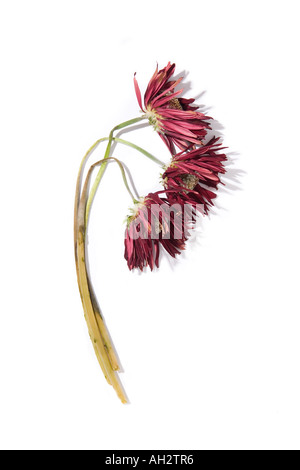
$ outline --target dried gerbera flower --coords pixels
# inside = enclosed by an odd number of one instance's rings
[[[184,90],[175,91],[176,86],[182,81],[182,77],[175,81],[169,80],[173,74],[175,69],[175,65],[169,62],[167,66],[158,72],[157,68],[147,87],[144,97],[144,108],[142,103],[141,94],[136,78],[134,77],[135,90],[140,107],[155,129],[159,134],[168,147],[172,154],[176,153],[175,147],[184,150],[192,144],[196,144],[201,145],[203,139],[210,128],[207,122],[211,118],[197,111],[198,107],[190,105],[195,101],[191,99],[178,98],[178,95]]]
[[[217,188],[220,181],[218,174],[225,172],[223,163],[227,156],[216,152],[221,149],[215,138],[204,146],[202,140],[206,135],[210,118],[197,111],[198,107],[192,106],[194,99],[186,99],[178,97],[182,90],[174,91],[183,78],[177,80],[171,79],[175,69],[175,64],[168,63],[166,67],[160,71],[156,70],[148,85],[144,98],[144,108],[136,79],[134,78],[136,94],[144,114],[116,125],[107,136],[99,139],[90,147],[80,164],[76,186],[74,210],[74,247],[78,286],[90,337],[99,363],[107,381],[115,390],[123,404],[128,402],[118,375],[121,369],[121,364],[112,342],[95,294],[89,273],[87,255],[87,241],[89,216],[93,201],[109,161],[118,163],[126,189],[133,201],[134,206],[128,219],[125,235],[125,257],[130,270],[137,268],[141,270],[148,266],[152,269],[159,266],[159,258],[161,246],[172,258],[181,253],[190,234],[189,230],[194,227],[196,211],[207,212],[216,194],[212,191]],[[113,143],[126,145],[136,150],[159,165],[163,170],[163,179],[164,189],[138,200],[133,182],[129,184],[126,167],[116,158],[112,156]],[[142,120],[148,120],[167,145],[173,157],[168,167],[146,150],[133,143],[115,136],[116,131],[132,126]],[[83,178],[85,167],[89,158],[99,144],[107,140],[107,146],[102,159],[90,165],[83,185]],[[94,169],[100,167],[91,187],[90,186]]]
[[[174,156],[171,163],[162,175],[164,187],[168,190],[173,189],[177,191],[171,191],[167,193],[170,203],[177,202],[181,204],[187,203],[193,206],[200,205],[204,208],[204,213],[208,212],[209,206],[213,205],[213,199],[217,196],[211,189],[216,190],[220,181],[219,174],[225,174],[225,169],[223,163],[227,159],[225,154],[216,152],[223,149],[218,142],[219,138],[212,138],[207,144],[189,151],[181,152]]]
[[[188,215],[188,207],[186,208],[180,204],[175,204],[171,205],[168,199],[160,197],[160,192],[152,193],[136,202],[131,214],[127,219],[127,226],[125,234],[125,257],[130,270],[137,268],[142,271],[144,267],[149,266],[152,271],[155,265],[159,267],[159,263],[160,245],[173,257],[181,253],[185,246],[185,242],[189,236],[188,229],[188,222],[190,219]]]

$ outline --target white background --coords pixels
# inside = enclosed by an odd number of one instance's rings
[[[125,1],[0,1],[1,87],[0,117],[1,195],[0,448],[10,449],[300,449],[299,234],[299,28],[298,1]],[[216,210],[206,218],[184,254],[174,263],[163,257],[159,272],[130,273],[123,258],[123,224],[130,202],[116,166],[110,164],[92,209],[89,240],[91,273],[99,301],[124,368],[122,381],[132,404],[123,406],[102,376],[89,339],[78,292],[73,255],[72,220],[74,190],[78,168],[85,151],[116,124],[140,115],[132,84],[135,71],[143,91],[157,64],[162,68],[169,60],[177,63],[176,73],[185,72],[186,97],[193,97],[218,121],[229,155],[227,186],[219,191]],[[114,153],[129,167],[140,194],[159,189],[159,167],[134,151],[118,146]],[[126,134],[128,138],[168,162],[167,148],[149,127]],[[102,158],[105,147],[99,147],[92,158]]]

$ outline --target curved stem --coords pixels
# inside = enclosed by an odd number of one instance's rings
[[[87,323],[90,336],[96,355],[102,370],[109,384],[113,386],[122,403],[126,403],[127,401],[125,393],[120,382],[117,374],[113,369],[108,356],[99,327],[95,314],[91,298],[86,268],[85,247],[84,209],[84,198],[82,198],[82,205],[80,202],[79,215],[79,223],[77,235],[78,262],[79,280],[80,290],[82,298],[82,302],[85,314],[85,318]]]
[[[86,153],[81,162],[77,178],[75,198],[74,211],[74,242],[75,260],[78,284],[81,297],[83,304],[87,296],[86,288],[83,288],[84,284],[84,279],[86,278],[90,294],[90,299],[93,309],[95,318],[99,327],[100,332],[103,339],[103,344],[106,351],[113,370],[117,371],[121,368],[109,334],[103,319],[91,284],[89,280],[87,272],[84,272],[84,269],[81,265],[83,259],[79,260],[78,252],[81,248],[78,243],[79,223],[79,218],[80,204],[80,199],[83,170],[87,160],[92,152],[97,146],[100,143],[109,139],[106,137],[97,140]],[[85,202],[87,198],[87,183],[86,181],[82,193],[85,194]],[[101,359],[95,347],[96,354],[100,363]],[[101,366],[108,381],[109,381],[102,364]],[[91,172],[90,170],[87,180],[88,182]]]
[[[126,179],[126,174],[124,168],[122,164],[117,158],[113,157],[108,157],[111,158],[117,162],[121,171],[124,184],[127,190],[133,201],[134,202],[136,202],[136,199],[133,194],[128,184],[127,177]]]
[[[108,136],[104,138],[98,139],[89,149],[84,156],[81,162],[79,169],[77,178],[75,195],[74,212],[74,239],[75,255],[75,259],[77,259],[77,254],[76,249],[77,239],[76,235],[78,227],[77,225],[78,219],[78,211],[80,198],[81,186],[82,175],[85,163],[92,152],[100,143],[106,140],[108,140]]]
[[[76,263],[78,278],[78,283],[85,312],[89,311],[89,319],[91,315],[91,305],[93,310],[93,314],[98,326],[103,345],[108,357],[112,370],[116,371],[120,370],[121,367],[106,325],[102,316],[87,272],[86,267],[82,266],[82,262],[86,263],[85,259],[86,259],[85,247],[80,246],[78,238],[81,229],[84,238],[85,240],[86,226],[85,220],[86,214],[86,203],[87,199],[89,182],[93,171],[95,167],[102,164],[105,160],[103,159],[90,166],[83,189],[78,211],[78,228],[76,238],[76,248],[78,255]],[[106,161],[116,161],[121,171],[124,183],[128,191],[134,202],[136,202],[136,200],[132,193],[128,184],[124,168],[121,162],[114,157],[107,157]],[[107,372],[107,366],[103,367],[103,362],[102,353],[96,351],[96,353],[105,376],[108,377]],[[86,319],[90,329],[90,320]],[[93,326],[93,335],[95,338],[95,329]]]
[[[166,166],[165,165],[165,163],[160,160],[153,155],[137,145],[126,140],[114,137],[113,140],[114,141],[131,147],[145,155],[148,158],[162,167]]]
[[[106,168],[107,162],[103,162],[100,168],[93,185],[88,198],[86,209],[86,225],[88,222],[89,216],[92,203],[96,193],[98,187],[103,175]],[[113,139],[113,133],[116,131],[141,121],[145,119],[145,115],[140,117],[136,118],[124,122],[114,127],[109,134],[109,138],[108,143],[104,157],[105,161],[109,156]]]
[[[127,190],[133,201],[134,202],[136,202],[136,199],[131,190],[129,186],[124,168],[124,167],[120,160],[119,160],[115,157],[108,157],[106,158],[104,160],[104,158],[97,162],[93,164],[90,168],[89,172],[95,168],[96,166],[100,165],[104,162],[109,162],[107,161],[111,160],[115,161],[118,165],[121,171],[122,176],[124,184]]]
[[[102,319],[95,310],[91,293],[89,280],[86,265],[86,238],[85,215],[86,206],[89,182],[93,169],[98,164],[100,164],[104,161],[102,160],[91,166],[86,177],[80,200],[78,211],[78,216],[77,235],[76,233],[78,256],[77,260],[78,266],[78,283],[87,324],[91,340],[98,360],[104,374],[109,384],[112,385],[123,404],[127,402],[126,396],[116,371],[119,367],[115,368],[111,360],[113,351],[108,332]]]

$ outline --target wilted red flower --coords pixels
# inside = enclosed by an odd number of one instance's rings
[[[201,113],[196,111],[199,107],[190,105],[196,100],[192,99],[177,98],[183,89],[175,91],[176,86],[182,81],[182,77],[175,81],[169,81],[175,70],[175,65],[169,62],[167,66],[158,72],[158,66],[148,85],[144,97],[144,108],[142,102],[141,93],[136,79],[134,76],[134,82],[136,94],[140,107],[168,147],[172,154],[176,153],[175,146],[183,150],[192,144],[202,145],[202,140],[210,127],[206,120],[212,119]]]
[[[171,203],[189,204],[195,207],[198,204],[202,206],[206,215],[209,207],[213,205],[213,200],[217,195],[209,188],[217,189],[220,179],[218,175],[226,173],[223,162],[227,160],[226,155],[222,153],[218,155],[217,151],[224,149],[219,142],[219,138],[213,137],[207,144],[192,150],[179,153],[173,157],[171,163],[162,176],[164,185],[167,190],[173,189],[177,191],[167,191],[167,197]]]
[[[159,266],[160,245],[173,257],[181,253],[185,246],[185,242],[188,236],[188,228],[185,222],[184,209],[180,204],[171,205],[168,199],[160,197],[161,192],[152,193],[136,202],[135,207],[131,210],[132,214],[127,219],[127,226],[125,234],[125,253],[124,255],[130,270],[138,268],[142,271],[144,267],[149,266],[152,271],[155,265]]]

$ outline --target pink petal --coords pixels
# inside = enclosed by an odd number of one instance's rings
[[[140,89],[137,81],[135,77],[136,77],[136,72],[134,75],[134,82],[135,90],[137,98],[140,108],[144,111],[142,104],[142,101]]]

